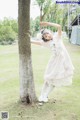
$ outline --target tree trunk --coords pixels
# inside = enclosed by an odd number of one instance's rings
[[[42,20],[42,4],[40,7],[40,23]]]
[[[20,77],[20,97],[22,102],[31,103],[36,101],[36,97],[34,84],[33,75],[32,66],[31,55],[31,51],[30,36],[30,0],[18,0],[18,25],[19,29],[18,33],[19,39],[18,41],[19,45],[19,61]]]

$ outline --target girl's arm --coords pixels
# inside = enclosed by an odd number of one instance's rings
[[[40,41],[32,40],[31,39],[31,43],[37,45],[41,45],[41,42]]]
[[[56,27],[58,30],[58,35],[61,36],[62,30],[61,25],[55,23],[47,22],[40,22],[40,25],[43,26],[49,26]]]

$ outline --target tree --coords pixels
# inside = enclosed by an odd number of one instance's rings
[[[40,10],[40,21],[42,21],[42,15],[43,7],[43,2],[44,4],[45,0],[36,0],[39,6]]]
[[[4,18],[4,19],[0,21],[0,44],[4,45],[8,44],[12,44],[16,41],[14,40],[17,40],[18,30],[17,20],[16,20],[9,18]]]
[[[11,44],[14,42],[17,37],[16,38],[16,34],[11,27],[12,26],[1,26],[0,29],[0,44],[4,45]]]
[[[38,31],[39,31],[40,27],[39,25],[40,21],[39,17],[36,17],[35,20],[31,19],[30,22],[31,22],[30,26],[31,30],[31,35],[34,37]]]
[[[51,0],[36,0],[39,6],[40,10],[40,21],[42,21],[47,13],[48,13],[51,3]]]
[[[18,0],[19,5],[18,14],[19,14],[18,17],[18,24],[19,28],[18,32],[19,40],[19,51],[20,67],[19,65],[20,71],[20,98],[22,102],[31,103],[36,101],[36,97],[34,83],[33,76],[32,67],[31,52],[30,36],[30,0]]]
[[[18,27],[17,24],[17,20],[12,19],[8,18],[4,18],[4,19],[0,21],[0,44],[3,45],[12,44],[16,41],[14,40],[17,40],[17,31]],[[14,30],[14,28],[15,28],[15,29]]]

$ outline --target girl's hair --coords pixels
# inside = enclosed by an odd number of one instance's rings
[[[51,33],[51,31],[47,29],[42,29],[41,32],[42,36],[42,40],[45,42],[49,41],[47,40],[49,39],[45,39],[44,34]]]

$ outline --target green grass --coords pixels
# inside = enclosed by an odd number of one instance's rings
[[[24,105],[19,102],[19,67],[18,50],[18,46],[16,45],[0,46],[0,111],[8,111],[9,113],[10,119],[8,120],[80,120],[80,46],[73,45],[65,41],[65,45],[70,55],[75,68],[73,80],[73,84],[71,86],[67,87],[55,88],[49,97],[49,103],[44,104],[43,106],[39,106],[37,103],[32,105]],[[45,69],[51,54],[49,50],[43,47],[32,45],[32,56],[33,66],[35,85],[37,97],[39,97],[43,83],[43,77]]]

